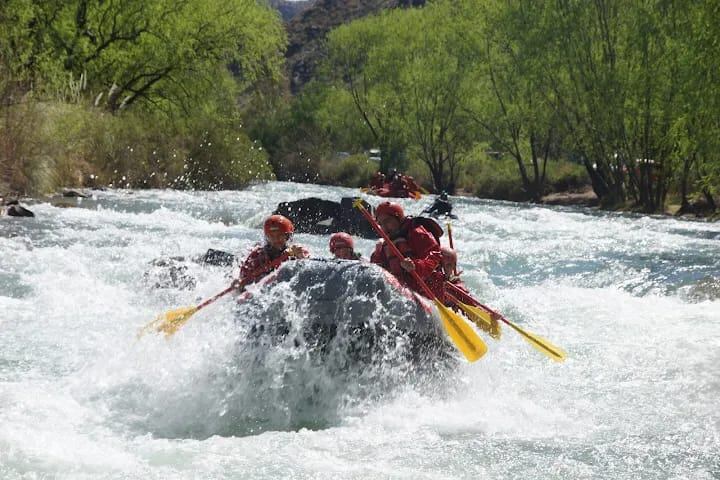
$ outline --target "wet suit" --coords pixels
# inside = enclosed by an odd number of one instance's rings
[[[447,200],[438,197],[431,206],[427,208],[423,211],[423,213],[452,216],[452,204]]]

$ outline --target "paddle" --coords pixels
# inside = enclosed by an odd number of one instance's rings
[[[478,303],[464,291],[451,282],[447,281],[445,283],[454,286],[457,291],[455,295],[447,293],[448,298],[465,313],[468,318],[480,328],[487,333],[494,339],[499,340],[501,336],[501,331],[497,320],[493,318],[491,314],[479,308],[475,308],[471,305],[458,299],[457,296],[467,296],[473,303]],[[451,223],[448,221],[447,226],[449,245],[451,249],[454,249]],[[455,263],[453,275],[458,276],[457,264]]]
[[[448,294],[449,298],[457,305],[481,328],[486,331],[495,339],[500,339],[501,333],[497,320],[501,320],[523,336],[534,348],[555,361],[560,362],[565,361],[566,355],[564,351],[547,340],[539,336],[529,333],[507,319],[501,314],[482,304],[472,297],[466,292],[450,282],[446,281],[446,287],[456,295],[469,297],[467,298],[477,305],[470,305],[466,302],[462,302],[451,294]],[[450,248],[453,248],[453,242],[451,225],[448,221],[447,225]],[[455,275],[457,275],[457,269],[455,269]]]
[[[449,247],[454,250],[452,231],[451,223],[449,221],[447,224],[448,237],[449,243]],[[457,263],[456,261],[454,268],[454,272],[452,273],[456,276],[458,276]]]
[[[453,342],[466,358],[468,361],[473,362],[477,360],[487,352],[487,346],[472,328],[458,315],[440,301],[433,293],[419,275],[414,271],[409,272],[421,288],[426,296],[434,302],[439,311],[443,326]],[[400,259],[405,258],[402,254],[358,199],[354,203],[355,208],[357,208],[368,221],[374,230],[383,238],[393,254]]]
[[[251,273],[241,280],[233,282],[229,287],[196,306],[183,307],[172,310],[160,315],[154,320],[142,328],[138,333],[137,337],[140,338],[148,331],[153,329],[159,333],[163,332],[167,338],[177,332],[197,311],[211,304],[220,298],[235,290],[243,292],[248,284],[276,268],[284,261],[288,259],[289,254],[286,250],[284,253],[274,260],[268,265],[262,267]]]
[[[501,330],[497,319],[489,312],[478,306],[480,304],[463,289],[451,282],[446,280],[445,283],[447,297],[466,314],[467,317],[480,328],[496,340],[501,339]]]
[[[561,349],[542,337],[528,332],[524,330],[512,322],[496,311],[472,298],[469,294],[450,282],[446,281],[445,286],[451,292],[447,295],[454,302],[481,328],[486,331],[485,325],[490,328],[490,335],[497,339],[500,339],[500,332],[497,324],[497,320],[501,320],[516,331],[531,344],[534,348],[555,361],[560,362],[564,361],[566,357],[566,353]],[[470,305],[457,299],[457,297],[464,297],[477,305]],[[495,331],[496,335],[492,333]]]

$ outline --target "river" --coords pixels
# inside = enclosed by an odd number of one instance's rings
[[[278,202],[313,196],[334,200],[357,193],[349,189],[272,181],[239,192],[105,191],[65,209],[45,202],[32,205],[34,219],[0,218],[0,478],[120,479],[269,478],[526,479],[571,478],[646,479],[673,478],[720,479],[720,302],[716,290],[697,287],[720,279],[720,225],[673,219],[455,197],[453,233],[465,282],[481,298],[527,330],[545,337],[566,350],[569,360],[558,365],[539,354],[509,328],[499,342],[486,337],[490,351],[474,365],[462,361],[436,385],[410,381],[378,390],[365,398],[347,398],[299,422],[293,413],[299,402],[277,395],[268,422],[259,429],[233,429],[227,410],[255,409],[250,396],[227,387],[244,368],[238,364],[228,302],[221,301],[198,314],[171,340],[152,335],[136,340],[137,330],[157,314],[177,306],[192,305],[226,287],[229,279],[218,269],[190,268],[198,283],[191,289],[154,289],[143,278],[153,258],[200,255],[210,247],[243,255],[261,238],[261,223]],[[327,236],[297,234],[295,240],[308,246],[314,256],[327,258]],[[402,201],[408,213],[419,213],[429,201]],[[358,239],[357,247],[367,258],[375,241]],[[280,375],[271,382],[245,388],[285,388]]]

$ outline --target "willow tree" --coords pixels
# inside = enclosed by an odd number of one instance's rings
[[[542,15],[543,5],[530,2],[511,3],[499,2],[487,2],[479,9],[471,2],[464,2],[465,14],[460,17],[467,41],[479,55],[479,74],[477,78],[477,91],[463,107],[475,124],[492,143],[514,158],[524,190],[531,200],[540,201],[545,189],[548,162],[551,152],[551,146],[557,142],[560,135],[559,121],[552,105],[553,91],[548,85],[546,70],[551,60],[549,46],[551,39],[538,23],[538,17]]]
[[[716,20],[720,15],[720,3],[704,1],[687,5],[677,16],[676,27],[679,34],[676,40],[677,47],[675,57],[679,63],[678,76],[681,82],[680,102],[674,125],[682,166],[678,179],[681,199],[681,213],[691,209],[689,196],[695,190],[704,197],[710,209],[715,210],[717,206],[714,197],[720,194],[720,109],[720,73],[717,66],[720,62],[720,45],[717,40],[720,36],[720,27]]]
[[[562,2],[546,4],[537,21],[547,33],[554,57],[548,70],[556,111],[570,134],[574,149],[580,153],[597,194],[605,205],[613,205],[631,200],[642,209],[650,212],[662,209],[676,160],[672,135],[672,116],[676,113],[679,83],[673,45],[674,19],[681,5],[655,0],[636,2],[624,0],[609,0],[601,2]]]
[[[398,67],[401,61],[385,58],[379,53],[393,40],[392,29],[397,26],[396,21],[404,16],[405,12],[392,12],[376,17],[359,20],[333,30],[328,36],[328,60],[325,66],[346,90],[350,93],[354,107],[363,124],[368,130],[382,153],[380,168],[385,172],[391,167],[398,167],[407,139],[397,116],[401,108],[399,99],[390,92],[397,89],[390,86],[399,84],[399,72]]]
[[[453,186],[458,172],[459,155],[472,140],[467,127],[467,117],[459,106],[466,101],[474,87],[472,73],[476,67],[475,56],[464,40],[462,33],[454,24],[460,10],[451,2],[437,2],[417,10],[391,11],[376,17],[361,20],[339,28],[329,35],[329,62],[341,83],[352,95],[358,112],[381,146],[390,145],[405,145],[409,151],[417,153],[430,172],[435,189],[440,190]]]
[[[98,0],[37,0],[36,28],[47,38],[47,47],[62,60],[66,69],[76,75],[84,74],[98,104],[104,104],[111,112],[140,102],[152,108],[182,107],[202,101],[203,96],[219,85],[218,76],[229,76],[227,65],[234,64],[240,88],[248,86],[265,76],[280,76],[285,37],[276,13],[252,0],[208,0],[201,2],[186,0],[121,0],[109,2]]]

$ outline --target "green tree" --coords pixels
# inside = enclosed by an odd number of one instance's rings
[[[32,133],[37,127],[37,114],[31,100],[33,89],[45,84],[45,77],[51,77],[61,69],[61,65],[44,52],[32,28],[37,9],[31,0],[8,0],[0,4],[0,192],[8,190],[23,191],[28,182],[26,172],[27,159],[33,148]]]
[[[545,7],[538,20],[548,34],[556,56],[548,72],[554,92],[555,108],[584,162],[596,193],[606,205],[620,204],[630,198],[645,211],[652,212],[662,209],[674,167],[674,144],[671,134],[672,122],[679,86],[672,44],[673,24],[677,9],[682,7],[669,2],[650,0],[639,2],[610,0],[599,2],[560,2]]]
[[[460,157],[458,153],[468,147],[472,140],[467,127],[467,119],[459,105],[467,100],[473,89],[473,71],[476,67],[474,52],[466,43],[461,31],[453,23],[461,12],[450,2],[437,2],[418,10],[392,11],[338,28],[329,35],[329,62],[342,84],[351,94],[359,114],[383,151],[383,167],[396,166],[402,150],[416,151],[431,173],[435,189],[441,190],[454,185],[457,177]]]
[[[169,110],[198,102],[210,90],[218,85],[218,76],[227,75],[227,65],[234,64],[240,87],[246,87],[266,76],[279,77],[286,38],[276,13],[252,0],[209,0],[201,2],[186,0],[121,0],[109,2],[98,0],[45,0],[37,3],[37,22],[47,34],[48,47],[63,60],[65,68],[76,75],[85,73],[97,104],[101,102],[112,112],[141,101],[149,107]]]
[[[398,100],[392,93],[393,89],[390,85],[399,83],[399,59],[393,59],[386,55],[381,55],[383,49],[392,42],[394,29],[399,28],[396,22],[406,12],[393,12],[376,17],[359,20],[333,30],[328,36],[328,70],[333,72],[350,94],[358,114],[382,153],[381,170],[386,171],[391,167],[398,167],[407,142],[397,115],[400,108]]]
[[[720,14],[720,6],[716,2],[705,1],[688,4],[679,12],[676,27],[678,32],[676,54],[678,65],[678,76],[681,81],[680,101],[674,124],[679,142],[679,154],[682,160],[682,168],[679,177],[681,200],[681,212],[690,210],[689,196],[694,187],[703,196],[711,209],[715,210],[717,206],[714,197],[720,193],[720,120],[720,80],[717,66],[720,64],[720,45],[717,40],[720,36],[720,28],[716,20]]]
[[[550,52],[544,47],[549,37],[537,23],[537,19],[542,13],[542,5],[528,2],[512,4],[497,2],[487,2],[481,10],[470,4],[465,4],[466,12],[461,18],[480,27],[472,30],[469,24],[463,30],[471,32],[468,36],[481,56],[480,67],[482,72],[477,81],[478,91],[464,107],[475,123],[493,143],[514,158],[524,190],[530,199],[538,202],[544,193],[551,147],[560,135],[559,121],[553,109],[552,100],[553,93],[548,84],[545,70]]]

